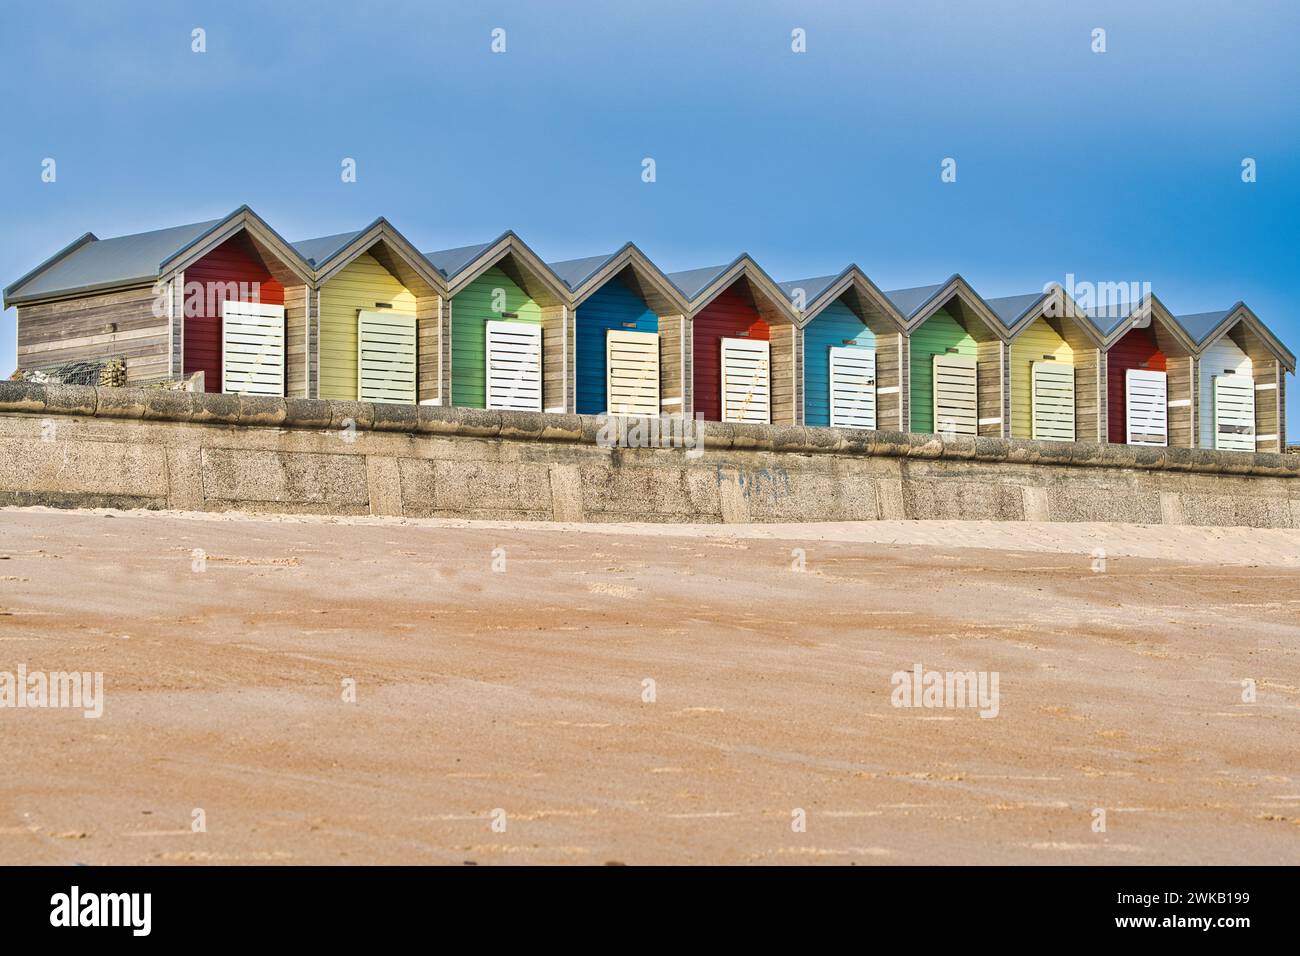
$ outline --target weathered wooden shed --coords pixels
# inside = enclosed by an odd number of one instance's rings
[[[780,284],[800,315],[803,420],[806,425],[906,431],[907,403],[905,317],[856,264],[848,266],[838,275],[787,282]]]
[[[317,398],[377,402],[442,404],[442,313],[447,290],[446,280],[387,219],[380,218],[361,230],[294,243],[296,249],[316,268],[314,346],[311,356],[312,378]]]
[[[102,240],[88,233],[5,289],[5,304],[18,306],[18,367],[37,370],[72,361],[124,359],[128,384],[167,381],[203,371],[205,391],[225,390],[307,397],[308,298],[314,271],[297,252],[246,205],[222,219]]]
[[[1285,373],[1296,371],[1295,357],[1243,302],[1225,311],[1180,315],[1176,320],[1196,343],[1195,361],[1198,447],[1248,451],[1282,451],[1285,445]]]
[[[670,274],[668,278],[690,302],[691,345],[690,412],[707,420],[785,424],[797,424],[802,413],[799,392],[797,315],[786,293],[746,254],[727,265]]]
[[[1010,437],[1042,440],[1099,442],[1105,439],[1106,423],[1102,362],[1103,337],[1086,313],[1057,285],[1042,292],[987,300],[1007,330],[1007,401],[1010,412]]]
[[[570,362],[569,348],[571,315],[569,290],[541,259],[513,232],[507,232],[493,242],[424,254],[448,283],[449,368],[450,404],[462,407],[564,412],[571,407],[572,397],[568,382]]]
[[[683,376],[687,302],[679,290],[636,246],[630,242],[613,254],[550,263],[550,267],[570,291],[574,319],[571,368],[572,409],[581,414],[651,415],[680,413],[683,409]]]
[[[960,275],[953,276],[941,284],[885,292],[889,300],[906,319],[909,395],[909,430],[916,432],[1004,438],[1006,426],[1004,387],[1006,329],[987,304]]]

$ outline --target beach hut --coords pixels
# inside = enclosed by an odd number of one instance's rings
[[[803,420],[806,425],[906,431],[905,318],[879,288],[854,264],[837,275],[786,282],[780,285],[800,314]]]
[[[507,232],[493,242],[424,254],[448,283],[448,299],[450,405],[472,408],[562,412],[573,411],[573,395],[568,383],[571,307],[569,290],[541,259],[513,232]]]
[[[574,313],[572,379],[570,390],[577,413],[631,415],[679,414],[683,411],[686,316],[689,306],[681,291],[632,243],[611,254],[551,263],[550,268],[568,288]]]
[[[1005,437],[1003,373],[1005,328],[981,297],[957,274],[941,284],[885,292],[886,297],[906,320],[909,398],[909,431],[959,436]]]
[[[1252,311],[1240,301],[1229,310],[1177,316],[1177,321],[1195,342],[1198,447],[1240,451],[1281,451],[1285,443],[1285,374],[1296,370],[1295,358]]]
[[[690,303],[688,318],[691,326],[690,375],[691,390],[688,411],[709,421],[797,424],[802,409],[798,394],[797,353],[797,316],[787,295],[748,255],[742,255],[728,265],[673,273],[667,276]]]
[[[224,218],[103,240],[87,233],[5,290],[5,304],[19,306],[18,362],[21,368],[38,369],[75,361],[124,359],[129,385],[171,380],[202,373],[204,391],[307,397],[306,340],[308,300],[313,271],[300,255],[246,205]]]
[[[1195,344],[1157,297],[1148,295],[1137,307],[1093,311],[1088,314],[1105,339],[1104,366],[1106,373],[1107,442],[1118,444],[1181,447],[1194,447],[1192,422],[1194,405],[1192,357]]]
[[[1043,292],[991,299],[987,302],[1007,330],[1007,376],[1010,437],[1054,441],[1104,441],[1106,428],[1102,365],[1103,337],[1093,322],[1059,286],[1053,285]]]
[[[443,391],[441,352],[442,315],[447,286],[444,277],[389,223],[381,217],[362,230],[294,243],[296,250],[316,268],[315,331],[311,359],[316,398],[411,404],[440,404]]]

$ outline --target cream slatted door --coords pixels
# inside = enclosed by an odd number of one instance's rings
[[[281,397],[285,395],[285,311],[283,306],[226,300],[222,304],[222,392],[229,393]]]
[[[358,400],[370,402],[416,404],[417,333],[416,317],[411,314],[379,310],[372,311],[362,310],[358,316]]]
[[[1075,441],[1075,402],[1074,369],[1072,365],[1055,362],[1033,362],[1031,366],[1031,400],[1032,438],[1037,440],[1060,441]]]
[[[1132,445],[1168,446],[1167,410],[1167,376],[1165,372],[1136,369],[1128,369],[1126,373],[1126,442]]]
[[[659,336],[655,333],[640,332],[609,329],[607,333],[607,411],[613,415],[650,416],[659,414]]]
[[[769,341],[732,338],[723,338],[721,343],[722,421],[770,424],[770,345]]]
[[[876,426],[876,354],[874,349],[835,346],[829,349],[830,426],[874,430]]]
[[[1255,383],[1252,377],[1234,374],[1214,376],[1214,401],[1215,449],[1255,452],[1256,448],[1255,429]]]
[[[976,436],[978,432],[978,417],[977,361],[973,358],[951,353],[933,355],[933,420],[936,433],[963,436]]]
[[[542,330],[540,325],[522,322],[488,321],[486,325],[486,408],[494,409],[542,411]]]

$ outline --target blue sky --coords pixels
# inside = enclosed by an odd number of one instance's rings
[[[1297,352],[1300,328],[1291,293],[1300,246],[1300,5],[1284,2],[860,2],[446,3],[50,2],[0,8],[0,101],[6,114],[0,149],[0,284],[7,284],[85,230],[104,237],[219,216],[247,201],[290,240],[352,229],[384,214],[425,250],[483,241],[513,227],[548,260],[598,254],[633,239],[667,271],[716,264],[747,250],[781,281],[835,272],[854,260],[885,289],[932,283],[961,271],[985,297],[1033,291],[1049,281],[1147,282],[1174,312],[1208,311],[1244,300]],[[0,321],[0,375],[14,368],[15,313]],[[1289,382],[1291,440],[1300,438],[1300,390]],[[340,181],[342,158],[357,160],[357,183]],[[1241,182],[1242,158],[1257,160],[1258,182]],[[957,160],[957,182],[940,182],[943,158]],[[193,28],[206,30],[207,53],[190,52]],[[491,53],[491,30],[506,30],[506,53]],[[790,51],[795,27],[806,30],[807,53]],[[45,157],[57,161],[57,182],[40,181]],[[1106,29],[1106,53],[1092,53],[1092,30]],[[640,179],[645,156],[656,160],[657,182]]]

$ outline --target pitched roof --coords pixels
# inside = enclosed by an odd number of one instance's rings
[[[1180,324],[1192,339],[1198,345],[1208,337],[1228,316],[1238,308],[1239,304],[1225,310],[1174,316],[1176,320]]]
[[[1093,307],[1084,311],[1084,315],[1098,332],[1104,337],[1108,337],[1122,324],[1129,320],[1140,307],[1140,304],[1120,303]]]
[[[68,252],[61,252],[6,289],[4,294],[7,302],[40,298],[100,288],[146,282],[157,278],[161,264],[226,220],[218,219],[101,240],[89,234],[86,242]]]
[[[1011,328],[1046,297],[1047,293],[1043,292],[1038,292],[988,299],[984,300],[1006,328]]]
[[[293,247],[314,269],[326,262],[360,235],[365,230],[358,230],[290,243]]]
[[[844,274],[839,274],[778,283],[779,288],[792,300],[797,289],[802,289],[804,293],[804,302],[805,306],[814,302],[832,285]]]
[[[485,252],[501,240],[495,239],[489,242],[443,250],[421,253],[445,278],[451,279],[466,269]]]
[[[721,275],[734,265],[734,261],[727,264],[677,272],[667,274],[667,277],[688,300],[694,300]]]
[[[885,291],[885,295],[904,316],[910,319],[914,315],[938,293],[950,283],[948,282],[938,284],[891,291]]]
[[[582,284],[622,251],[621,249],[608,254],[547,263],[550,268],[571,292],[577,290]]]

